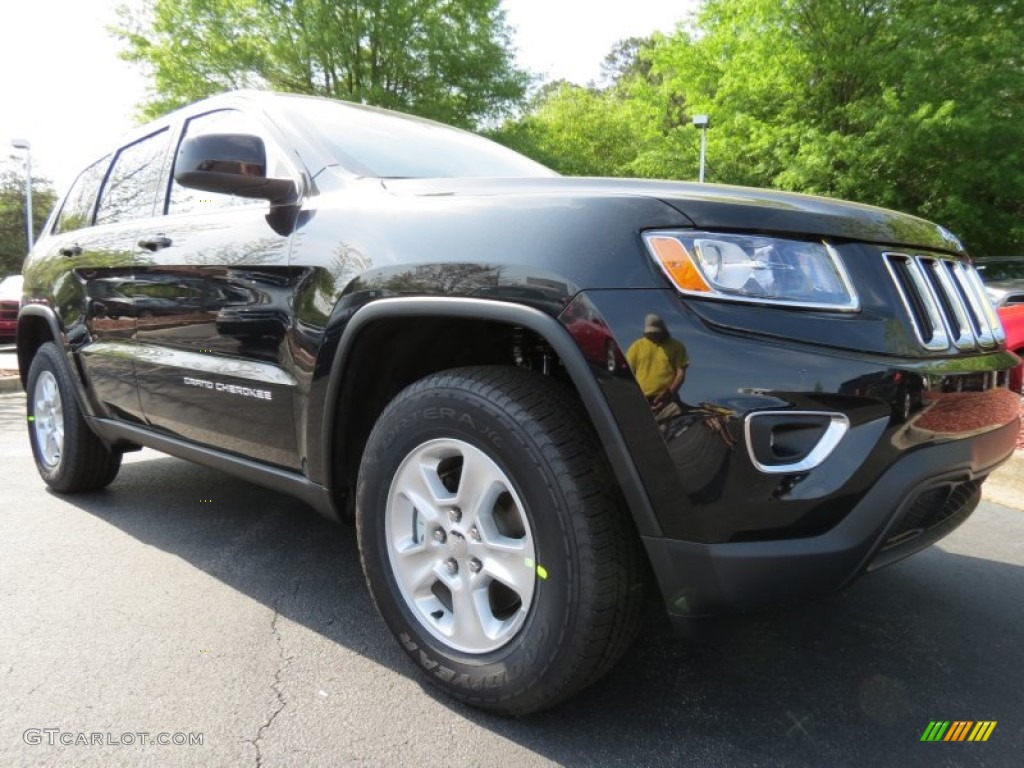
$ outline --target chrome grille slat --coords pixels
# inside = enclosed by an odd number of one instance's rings
[[[954,268],[954,272],[976,318],[979,329],[977,336],[980,345],[985,348],[991,348],[996,346],[996,338],[984,308],[991,305],[983,289],[978,290],[970,277],[971,271],[962,264],[958,263]]]
[[[933,254],[913,254],[886,252],[882,256],[918,340],[925,349],[933,351],[946,350],[952,346],[961,351],[994,348],[1006,340],[998,317],[988,301],[979,276],[974,268],[954,258]]]
[[[921,265],[934,279],[932,286],[934,294],[940,305],[954,345],[960,350],[970,350],[976,347],[975,336],[968,317],[966,308],[962,302],[955,300],[961,296],[952,283],[952,278],[947,270],[948,261],[939,259],[918,256],[917,260]]]
[[[1007,340],[1000,321],[994,307],[988,297],[983,283],[978,272],[974,268],[964,269],[968,282],[973,286],[980,306],[996,344],[1003,344]]]

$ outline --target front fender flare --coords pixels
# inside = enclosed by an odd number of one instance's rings
[[[473,298],[424,297],[381,298],[359,309],[346,324],[333,357],[327,390],[320,437],[322,456],[331,457],[332,429],[348,359],[361,332],[376,321],[398,317],[441,317],[484,320],[523,327],[541,336],[557,354],[578,393],[603,446],[640,534],[644,536],[662,536],[662,531],[645,488],[610,408],[589,365],[565,328],[554,318],[534,308],[508,302]]]

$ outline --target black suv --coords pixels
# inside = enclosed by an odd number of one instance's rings
[[[210,99],[149,124],[84,170],[65,195],[27,261],[17,337],[34,456],[43,479],[58,492],[94,491],[115,479],[123,452],[147,445],[300,497],[328,517],[354,520],[369,588],[389,629],[430,680],[466,702],[503,713],[528,713],[564,700],[609,670],[638,630],[647,573],[653,575],[670,616],[683,627],[702,617],[755,610],[825,593],[935,542],[966,519],[979,501],[981,481],[1014,450],[1019,400],[1006,388],[1006,372],[1016,364],[977,275],[956,239],[939,226],[890,211],[793,194],[685,183],[566,178],[479,137],[412,117],[327,100],[241,92]]]

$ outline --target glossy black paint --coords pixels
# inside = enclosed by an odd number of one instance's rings
[[[930,222],[890,210],[818,197],[768,190],[733,186],[625,179],[566,178],[562,179],[507,179],[499,180],[461,179],[388,181],[388,186],[399,194],[461,196],[531,194],[577,196],[590,194],[600,196],[637,196],[665,201],[685,215],[696,229],[785,234],[869,242],[890,245],[904,245],[962,254],[964,248],[952,234]]]
[[[208,212],[164,216],[151,234],[167,237],[168,246],[137,257],[133,290],[138,309],[135,364],[142,405],[149,424],[169,434],[295,470],[301,466],[296,439],[294,403],[295,377],[285,367],[283,343],[291,323],[290,301],[301,272],[289,266],[290,237],[277,234],[267,225],[265,205],[255,204]],[[262,396],[240,395],[224,387],[243,387]]]
[[[123,143],[167,127],[169,139],[150,216],[53,235],[52,219],[26,266],[27,319],[45,315],[80,376],[81,393],[99,433],[114,444],[144,443],[297,494],[332,516],[353,484],[364,439],[380,410],[401,387],[436,370],[470,364],[527,365],[574,385],[596,428],[670,602],[689,594],[683,614],[722,608],[747,577],[718,571],[736,557],[751,575],[802,552],[838,586],[863,566],[885,528],[922,488],[955,472],[974,480],[1013,450],[1003,437],[1017,420],[1005,387],[1005,373],[1017,360],[1007,353],[925,352],[916,341],[879,255],[886,245],[961,253],[955,238],[933,224],[889,211],[782,193],[694,184],[590,179],[374,179],[346,168],[288,112],[291,100],[259,94],[218,97],[169,116]],[[683,299],[654,264],[641,240],[644,230],[696,228],[828,239],[840,254],[860,297],[860,312],[835,313]],[[167,214],[173,164],[187,119],[226,107],[246,113],[272,156],[283,158],[295,198]],[[807,471],[773,474],[756,468],[746,447],[745,416],[764,410],[843,414],[850,429],[823,464]],[[659,314],[692,360],[681,395],[689,409],[666,430],[660,430],[625,361],[625,351],[640,336],[646,313]],[[40,338],[28,333],[18,345],[24,368]],[[702,569],[700,586],[686,593],[687,563]],[[834,536],[861,535],[831,561]],[[878,511],[879,478],[885,477],[888,503]],[[754,544],[771,554],[743,559]]]
[[[684,403],[704,407],[678,435],[663,437],[628,368],[609,374],[602,358],[591,361],[668,537],[711,543],[815,536],[833,528],[870,489],[879,476],[906,454],[1010,423],[1016,416],[1017,398],[996,380],[1013,360],[1005,351],[973,356],[966,374],[963,358],[927,361],[894,358],[784,341],[771,336],[738,331],[735,324],[713,326],[695,306],[670,290],[586,291],[575,302],[587,302],[606,325],[618,348],[624,350],[643,333],[644,315],[654,312],[664,319],[672,336],[686,346],[691,363],[680,395]],[[742,423],[747,413],[790,410],[845,414],[850,420],[850,430],[827,462],[809,472],[768,475],[755,468],[746,449]],[[933,418],[944,389],[956,389],[958,381],[984,371],[990,375],[985,390],[961,392],[963,410],[988,414],[988,423],[920,429],[919,418]],[[741,324],[754,327],[764,309],[736,306]],[[906,393],[911,393],[911,413],[904,415]],[[890,382],[897,375],[908,382],[903,388]],[[723,425],[733,443],[723,438],[717,425]]]
[[[698,543],[665,537],[644,539],[670,617],[682,633],[702,635],[703,627],[692,619],[777,607],[836,591],[873,567],[891,562],[882,547],[890,533],[903,523],[920,493],[982,479],[1011,452],[1018,433],[1017,423],[1011,423],[969,439],[940,443],[925,451],[910,452],[899,462],[885,469],[862,497],[850,502],[849,514],[831,530],[814,537],[720,543]],[[904,557],[935,541],[925,537],[898,555]],[[972,504],[951,521],[954,527],[963,522],[974,508]]]

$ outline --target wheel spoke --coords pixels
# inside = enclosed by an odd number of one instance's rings
[[[470,521],[478,521],[490,518],[490,509],[501,492],[506,489],[507,482],[499,469],[482,454],[476,452],[463,455],[463,467],[456,502]]]
[[[428,594],[433,583],[439,579],[438,569],[440,558],[429,542],[413,543],[410,538],[408,547],[403,550],[396,546],[397,559],[395,565],[396,572],[402,582],[415,594]]]
[[[402,469],[395,479],[395,485],[400,489],[399,494],[406,499],[411,507],[410,512],[417,512],[427,523],[436,523],[440,518],[436,500],[423,472],[418,465],[414,464]]]
[[[485,556],[481,558],[482,564],[482,573],[502,583],[514,591],[524,603],[528,604],[536,583],[536,567],[532,558],[524,555],[525,548],[521,544],[518,549],[502,550],[491,548]]]
[[[491,643],[501,626],[501,622],[493,616],[489,607],[486,587],[474,587],[463,580],[452,592],[454,620],[454,630],[460,643],[472,647],[484,647]]]

